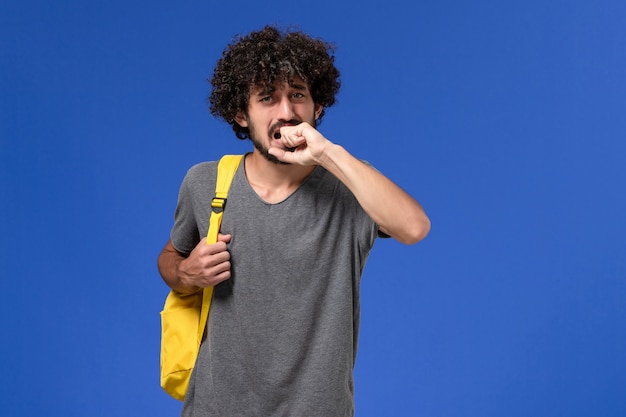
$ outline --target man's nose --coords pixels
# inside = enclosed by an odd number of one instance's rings
[[[294,119],[293,105],[288,96],[284,96],[279,103],[278,110],[277,119],[282,120],[288,121]]]

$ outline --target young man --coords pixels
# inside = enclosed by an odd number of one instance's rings
[[[218,243],[205,244],[216,175],[216,162],[200,163],[189,170],[181,186],[171,238],[160,255],[158,265],[163,279],[173,290],[188,294],[214,285],[214,296],[206,332],[183,406],[182,416],[259,417],[279,416],[310,417],[353,416],[353,377],[359,326],[359,284],[364,264],[377,236],[389,236],[409,245],[424,239],[431,225],[420,205],[386,177],[322,135],[316,128],[339,89],[339,73],[333,63],[332,48],[326,43],[299,32],[284,33],[270,26],[231,43],[218,62],[212,79],[211,112],[231,124],[238,138],[252,140],[255,149],[244,158],[231,185]]]

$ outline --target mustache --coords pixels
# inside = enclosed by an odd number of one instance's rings
[[[281,127],[286,126],[294,126],[299,124],[303,122],[300,120],[294,119],[292,119],[288,121],[279,121],[270,127],[269,134],[270,137],[274,137],[279,136],[276,138],[280,138],[280,135],[278,131]]]

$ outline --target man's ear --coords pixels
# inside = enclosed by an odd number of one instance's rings
[[[241,126],[242,127],[248,127],[248,122],[245,115],[241,112],[238,112],[234,118],[235,122]]]
[[[321,104],[317,104],[315,110],[315,119],[316,121],[319,117],[323,109],[323,106]]]

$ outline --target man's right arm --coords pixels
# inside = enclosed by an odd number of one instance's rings
[[[160,254],[158,260],[158,268],[161,275],[166,284],[175,291],[185,294],[190,294],[196,292],[201,288],[210,287],[230,278],[230,256],[226,245],[232,236],[219,234],[218,243],[206,244],[206,238],[201,240],[188,256],[178,251],[169,240]]]

